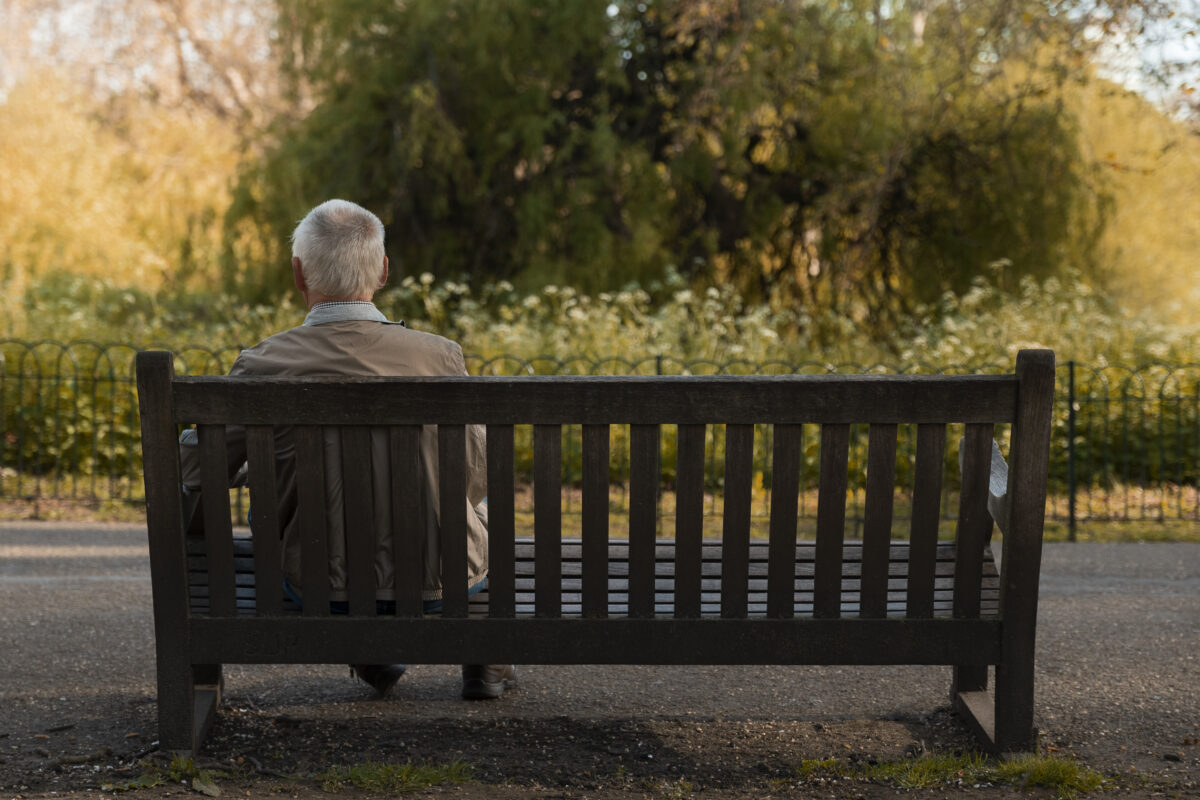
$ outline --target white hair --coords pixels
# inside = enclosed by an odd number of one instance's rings
[[[339,199],[331,199],[315,207],[299,222],[292,235],[292,255],[300,259],[304,280],[310,289],[332,299],[347,299],[372,294],[378,287],[385,256],[384,243],[384,226],[377,216],[359,205]]]

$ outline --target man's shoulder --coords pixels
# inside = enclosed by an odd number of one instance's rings
[[[320,374],[437,374],[456,373],[462,369],[462,349],[458,343],[439,335],[410,329],[399,323],[382,323],[370,321],[349,321],[295,327],[270,336],[242,352],[230,374],[285,375]]]

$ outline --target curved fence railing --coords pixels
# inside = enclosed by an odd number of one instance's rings
[[[1066,361],[1059,364],[1051,458],[1050,516],[1069,525],[1088,520],[1200,520],[1200,364],[1086,365]],[[141,460],[133,361],[139,346],[125,343],[0,340],[0,413],[4,434],[0,444],[0,501],[65,500],[93,503],[140,503],[142,499]],[[1005,366],[915,364],[903,369],[887,364],[685,359],[663,354],[637,359],[468,354],[468,371],[481,375],[711,374],[954,373],[1004,370]],[[239,348],[176,347],[176,370],[182,374],[222,374],[231,367]],[[849,518],[861,520],[866,442],[865,430],[856,431],[851,457]],[[711,503],[719,502],[724,433],[717,425],[709,433]],[[628,465],[623,434],[614,431],[612,474],[614,487],[620,487]],[[564,467],[569,481],[580,460],[578,431],[564,435]],[[901,485],[912,467],[912,439],[901,432],[897,460]],[[673,431],[664,431],[663,481],[668,490],[673,479]],[[757,450],[759,481],[770,481],[769,436]],[[956,492],[953,450],[947,449],[947,494]],[[819,437],[815,432],[806,438],[806,451],[815,473]],[[815,514],[815,505],[803,491],[801,513]],[[518,468],[528,467],[530,456],[518,446]]]

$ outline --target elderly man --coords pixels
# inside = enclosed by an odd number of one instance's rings
[[[309,309],[303,324],[268,338],[240,354],[229,374],[267,376],[430,376],[467,374],[461,346],[440,336],[408,330],[402,322],[389,322],[371,300],[388,279],[388,261],[384,249],[384,227],[375,214],[344,200],[330,200],[311,210],[292,233],[294,282]],[[468,548],[468,591],[473,594],[485,587],[487,570],[486,462],[483,428],[468,428]],[[297,605],[302,603],[299,532],[292,430],[276,431],[276,453],[283,546],[284,591]],[[440,558],[438,527],[437,431],[427,426],[421,434],[421,458],[427,514],[423,594],[426,613],[437,613],[441,607]],[[326,444],[326,470],[332,611],[344,613],[346,606],[346,572],[339,450]],[[469,699],[498,698],[516,679],[511,665],[463,665],[463,697]],[[391,532],[386,512],[376,514],[378,604],[385,613],[394,599],[392,593]],[[351,665],[354,672],[382,696],[388,693],[405,671],[404,665]],[[185,490],[199,486],[199,461],[194,430],[180,438]],[[227,432],[231,476],[245,463],[245,432],[233,426]],[[373,444],[374,480],[386,495],[386,446],[380,441]]]

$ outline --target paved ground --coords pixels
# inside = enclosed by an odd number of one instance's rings
[[[0,527],[0,796],[50,796],[46,775],[51,771],[98,772],[151,749],[156,735],[152,620],[144,529],[128,526],[2,523]],[[318,718],[343,727],[365,717],[385,731],[390,717],[397,725],[490,726],[569,718],[585,728],[645,719],[667,723],[771,724],[804,722],[808,727],[854,730],[860,739],[896,742],[897,721],[916,718],[943,707],[950,674],[945,668],[521,667],[521,686],[499,703],[469,704],[457,700],[457,668],[415,666],[388,702],[367,701],[343,666],[235,667],[227,669],[227,726],[230,736],[239,736],[239,714],[267,714],[274,720]],[[1200,786],[1200,544],[1050,544],[1045,551],[1039,625],[1037,719],[1046,746],[1110,774],[1137,772],[1195,796]]]

